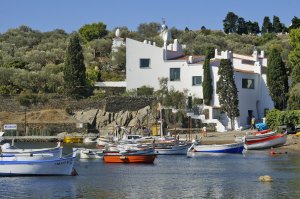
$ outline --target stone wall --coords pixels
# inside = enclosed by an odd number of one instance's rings
[[[156,98],[152,97],[108,97],[110,98],[106,98],[105,106],[104,110],[108,112],[130,111],[136,111],[143,108],[147,106],[151,106],[156,100]]]

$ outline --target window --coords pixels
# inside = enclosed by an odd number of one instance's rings
[[[200,85],[201,85],[202,81],[202,76],[193,76],[192,79],[192,84],[193,86]]]
[[[180,81],[180,68],[170,68],[170,81]]]
[[[140,59],[140,68],[149,68],[150,66],[150,59]]]
[[[254,89],[254,79],[242,79],[242,88],[250,89]]]

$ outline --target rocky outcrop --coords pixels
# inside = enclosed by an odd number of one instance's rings
[[[115,113],[113,112],[107,112],[104,110],[100,109],[96,109],[84,110],[76,112],[75,113],[74,117],[79,121],[82,123],[88,123],[91,129],[96,129],[101,132],[102,129],[106,132],[113,132],[115,127],[118,126],[124,126],[131,127],[140,128],[143,126],[149,125],[155,122],[155,118],[151,112],[151,108],[150,105],[136,111],[120,111]]]

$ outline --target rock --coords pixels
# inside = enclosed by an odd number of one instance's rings
[[[265,176],[260,176],[259,179],[261,182],[272,182],[273,181],[272,177],[268,175],[263,175]]]
[[[85,111],[81,111],[75,112],[75,118],[81,122],[83,123],[87,123],[92,124],[95,119],[96,116],[98,112],[98,109],[90,109],[92,110]]]

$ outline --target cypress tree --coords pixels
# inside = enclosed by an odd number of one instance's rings
[[[81,48],[79,37],[77,33],[76,33],[71,36],[71,37],[67,48],[65,61],[64,74],[64,85],[65,93],[69,96],[77,98],[84,96],[86,93],[86,69],[84,63],[84,59],[82,47]]]
[[[287,100],[288,86],[288,77],[287,75],[285,66],[283,61],[282,60],[280,53],[276,48],[272,48],[270,53],[268,61],[267,74],[267,83],[269,90],[270,95],[272,99],[274,102],[275,108],[282,110],[286,107]]]
[[[229,59],[222,59],[220,63],[219,69],[218,71],[219,79],[217,83],[217,93],[219,96],[219,102],[221,106],[221,108],[227,115],[230,118],[231,122],[231,128],[233,131],[234,127],[235,118],[240,116],[238,105],[239,103],[237,89],[234,79],[234,74],[233,70],[232,63]]]
[[[210,72],[210,59],[212,58],[213,54],[212,52],[214,52],[212,48],[208,48],[206,51],[206,56],[205,61],[203,67],[204,72],[203,89],[203,95],[204,103],[205,105],[209,105],[212,97],[213,89],[212,84],[212,80]]]
[[[270,22],[270,18],[267,16],[264,17],[262,28],[261,31],[263,33],[271,33],[272,31],[272,23]]]

